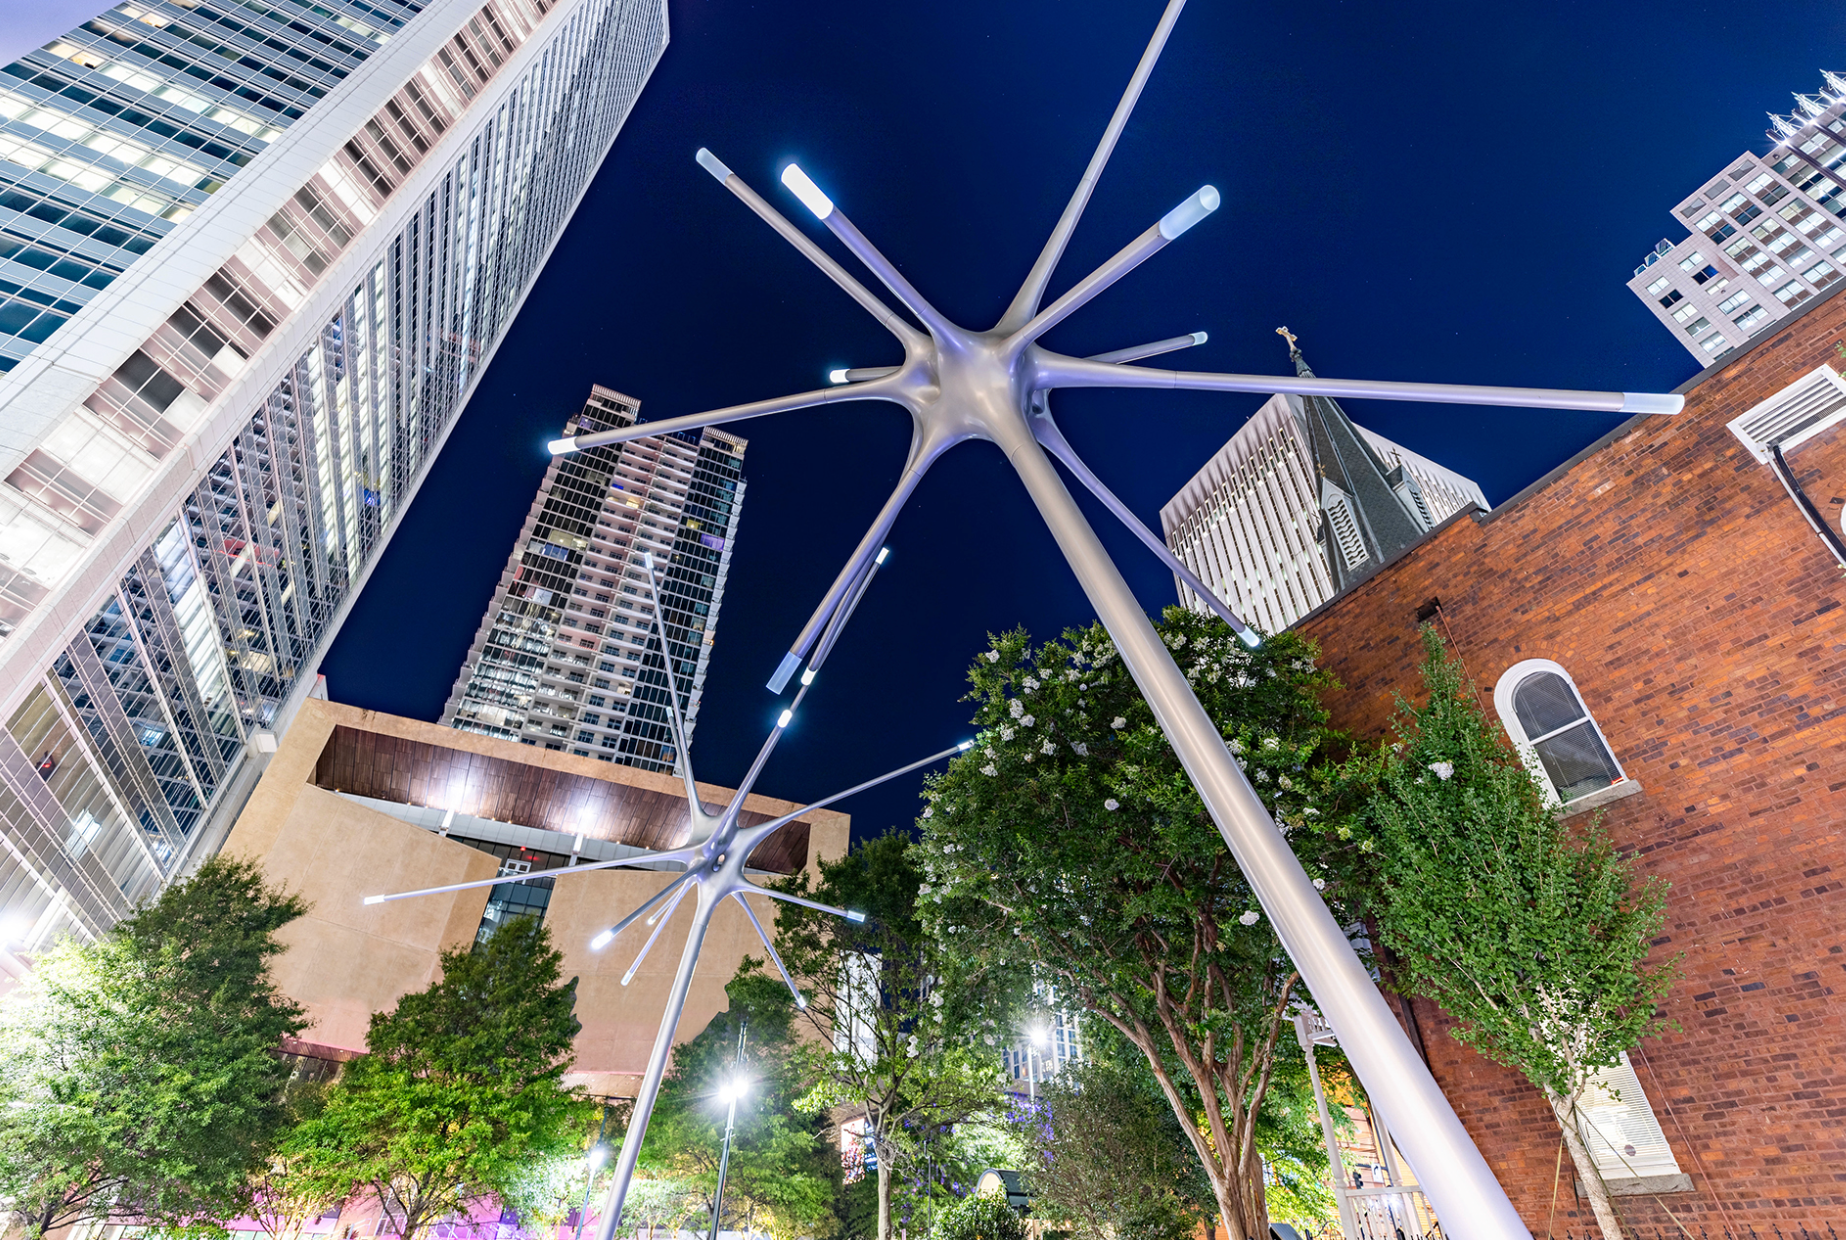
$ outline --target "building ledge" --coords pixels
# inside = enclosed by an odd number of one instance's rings
[[[1557,815],[1561,820],[1600,808],[1617,801],[1642,793],[1645,789],[1635,780],[1626,778],[1607,787],[1572,801],[1561,807]]]
[[[1694,1185],[1689,1175],[1684,1172],[1666,1175],[1604,1179],[1605,1187],[1611,1196],[1646,1196],[1694,1191]],[[1583,1181],[1577,1180],[1575,1186],[1577,1195],[1581,1198],[1587,1195]]]

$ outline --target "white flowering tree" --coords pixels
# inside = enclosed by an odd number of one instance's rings
[[[927,1136],[999,1107],[1003,1094],[998,1057],[973,1050],[954,1017],[962,1005],[945,1003],[939,947],[916,917],[921,874],[910,837],[896,832],[859,843],[840,861],[821,864],[821,882],[811,890],[805,874],[785,884],[786,889],[865,914],[859,923],[783,902],[777,906],[777,948],[805,1003],[801,1015],[817,1035],[811,1076],[817,1083],[795,1106],[810,1111],[845,1107],[863,1116],[877,1160],[878,1240],[890,1240],[894,1233],[892,1202],[900,1177],[915,1170]]]
[[[1280,1057],[1300,1054],[1285,1032],[1292,1003],[1305,998],[1297,975],[1106,633],[1099,624],[1034,649],[1024,631],[995,639],[970,670],[978,744],[929,783],[923,821],[923,920],[942,943],[946,976],[958,995],[994,994],[1035,974],[1118,1031],[1146,1060],[1208,1178],[1230,1240],[1269,1235],[1261,1157],[1266,1136],[1281,1119],[1264,1107]],[[1249,651],[1221,621],[1170,607],[1158,628],[1264,801],[1315,875],[1322,873],[1316,849],[1339,846],[1337,836],[1300,829],[1323,811],[1312,772],[1330,738],[1318,695],[1329,683],[1311,645],[1287,633]]]

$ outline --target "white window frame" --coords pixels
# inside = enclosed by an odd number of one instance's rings
[[[1684,1174],[1626,1052],[1621,1053],[1619,1064],[1593,1072],[1578,1104],[1577,1119],[1579,1131],[1594,1163],[1607,1182],[1646,1181]],[[1636,1147],[1632,1155],[1624,1148],[1631,1144]],[[1621,1147],[1614,1144],[1617,1138],[1625,1138]]]
[[[1549,672],[1561,677],[1570,688],[1615,766],[1618,775],[1609,788],[1625,785],[1629,778],[1616,752],[1587,703],[1581,690],[1569,673],[1562,665],[1547,659],[1525,659],[1503,671],[1494,688],[1494,703],[1504,728],[1527,766],[1539,783],[1548,803],[1555,808],[1567,807],[1608,790],[1598,789],[1567,803],[1561,798],[1539,758],[1534,743],[1526,734],[1514,705],[1513,693],[1527,677],[1539,672]],[[1569,727],[1579,726],[1574,721]]]

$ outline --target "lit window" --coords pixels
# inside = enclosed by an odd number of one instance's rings
[[[1538,659],[1519,662],[1502,675],[1495,689],[1495,705],[1508,733],[1532,769],[1559,803],[1567,803],[1626,779],[1598,725],[1590,715],[1568,673],[1557,663]]]
[[[1752,194],[1760,193],[1763,188],[1772,183],[1773,177],[1767,172],[1760,174],[1744,187]]]

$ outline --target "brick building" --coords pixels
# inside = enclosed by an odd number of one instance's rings
[[[1846,1223],[1846,939],[1846,608],[1846,551],[1838,544],[1846,481],[1846,298],[1829,296],[1689,382],[1682,415],[1639,417],[1621,426],[1493,512],[1459,514],[1295,628],[1318,642],[1344,687],[1332,700],[1336,723],[1363,738],[1385,733],[1395,692],[1415,692],[1419,619],[1435,618],[1462,657],[1488,711],[1542,761],[1569,814],[1599,807],[1617,843],[1672,885],[1658,954],[1683,953],[1684,976],[1664,1005],[1680,1027],[1634,1053],[1633,1142],[1657,1133],[1655,1158],[1617,1200],[1629,1221],[1679,1234],[1663,1210],[1698,1235]],[[1556,1184],[1556,1233],[1595,1226],[1564,1162],[1557,1179],[1557,1124],[1535,1089],[1448,1038],[1445,1014],[1419,1000],[1408,1023],[1461,1116],[1530,1225],[1544,1235]],[[1793,486],[1784,485],[1767,442],[1778,439]]]

